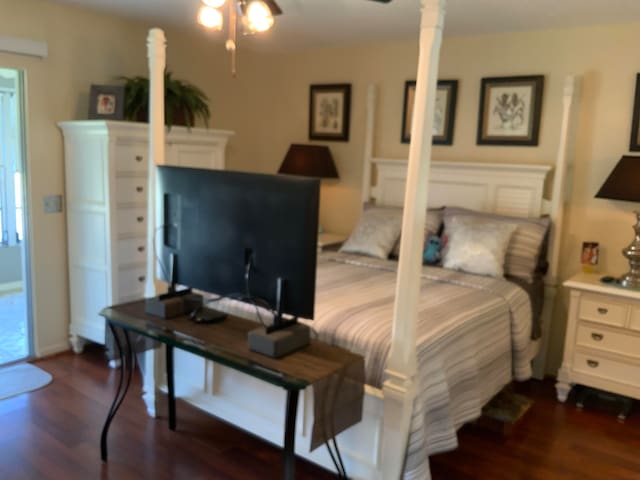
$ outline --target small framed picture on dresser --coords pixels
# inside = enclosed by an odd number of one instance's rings
[[[124,102],[125,86],[91,85],[89,101],[89,110],[88,119],[118,120],[124,120]]]

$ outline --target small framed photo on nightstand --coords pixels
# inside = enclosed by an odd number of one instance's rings
[[[598,242],[583,242],[582,246],[581,255],[581,263],[583,271],[588,272],[593,272],[598,263],[599,257],[599,246]]]

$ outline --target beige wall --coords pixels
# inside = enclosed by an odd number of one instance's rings
[[[595,192],[621,154],[627,153],[635,80],[634,47],[640,39],[639,24],[472,37],[444,38],[440,78],[458,78],[460,85],[453,146],[433,147],[435,159],[553,164],[557,148],[562,81],[567,72],[582,76],[578,116],[575,123],[575,170],[564,234],[561,273],[564,279],[579,269],[578,250],[583,239],[601,242],[601,271],[619,274],[627,267],[619,251],[631,240],[632,204],[592,199]],[[282,55],[252,53],[240,43],[238,79],[230,78],[228,57],[214,37],[167,28],[168,65],[178,78],[188,79],[203,88],[211,97],[212,127],[237,131],[228,148],[228,166],[235,169],[275,173],[290,142],[307,142],[309,85],[315,83],[352,83],[351,141],[329,143],[341,177],[339,181],[322,185],[321,220],[326,229],[348,234],[358,216],[364,139],[364,123],[367,85],[374,83],[378,85],[375,155],[386,157],[406,157],[409,147],[400,143],[403,85],[405,80],[416,78],[417,40],[366,45]],[[88,91],[90,83],[113,83],[116,76],[146,73],[145,39],[148,25],[36,0],[0,0],[2,34],[48,41],[50,54],[45,60],[0,53],[0,66],[24,69],[27,77],[28,149],[29,198],[31,202],[32,263],[38,353],[44,354],[66,345],[68,318],[65,215],[42,213],[42,196],[64,191],[64,169],[61,136],[55,124],[61,120],[86,118]],[[506,76],[521,74],[544,74],[545,87],[539,147],[496,147],[475,145],[480,79],[485,76]],[[566,295],[558,303],[552,341],[550,373],[558,367],[564,330]]]
[[[66,257],[66,227],[64,213],[44,214],[43,209],[43,196],[50,194],[64,193],[64,168],[62,138],[56,125],[58,121],[87,117],[89,85],[93,83],[113,83],[115,76],[143,73],[146,64],[145,47],[146,28],[126,21],[37,0],[0,0],[0,31],[4,35],[48,42],[49,57],[44,59],[0,53],[0,66],[24,70],[26,81],[27,189],[30,209],[28,221],[31,237],[31,270],[36,354],[43,355],[68,348],[68,291]]]
[[[621,274],[627,266],[619,251],[632,239],[632,204],[593,199],[593,195],[621,155],[627,153],[637,65],[633,61],[640,36],[639,24],[621,26],[600,26],[527,33],[445,38],[442,49],[440,78],[458,79],[460,83],[454,142],[453,146],[435,146],[433,152],[434,159],[554,164],[558,144],[563,78],[570,73],[580,75],[581,82],[573,128],[575,166],[572,188],[568,190],[569,205],[562,245],[561,278],[565,279],[579,269],[579,249],[583,239],[601,243],[601,272]],[[367,85],[375,82],[379,93],[376,126],[375,155],[385,157],[406,157],[409,147],[400,143],[403,85],[405,80],[415,78],[417,42],[411,41],[335,49],[324,49],[289,55],[247,55],[236,81],[223,81],[228,90],[213,103],[214,112],[232,112],[233,127],[238,133],[229,162],[231,168],[275,173],[289,144],[293,142],[307,142],[309,85],[315,83],[352,83],[351,138],[349,142],[328,142],[336,160],[340,176],[339,182],[322,186],[321,221],[326,229],[348,234],[358,216],[364,139],[364,123]],[[475,145],[481,77],[507,75],[544,74],[545,84],[539,147],[479,146]],[[564,293],[557,303],[548,372],[555,373],[560,362],[568,297]],[[224,63],[209,66],[219,75],[229,68]]]

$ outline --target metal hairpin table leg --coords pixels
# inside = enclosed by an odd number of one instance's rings
[[[120,340],[114,327],[111,322],[107,322],[114,339],[116,347],[116,353],[121,359],[119,367],[119,380],[116,394],[110,408],[101,433],[101,457],[102,461],[106,461],[108,456],[107,447],[107,437],[109,428],[111,423],[123,401],[129,388],[134,368],[133,353],[127,330],[123,330],[124,334],[124,350],[121,345]]]
[[[283,476],[284,480],[295,480],[295,430],[297,407],[299,392],[299,390],[287,390],[286,416],[285,421],[284,446],[283,453]]]
[[[168,399],[169,421],[169,426],[170,430],[175,431],[176,427],[176,413],[175,398],[174,375],[173,346],[166,344],[166,369],[167,379]]]

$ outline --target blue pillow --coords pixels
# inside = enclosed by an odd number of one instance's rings
[[[441,257],[441,238],[437,235],[432,234],[428,236],[427,240],[423,254],[423,263],[430,265],[435,265],[440,261]]]

